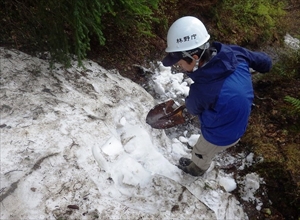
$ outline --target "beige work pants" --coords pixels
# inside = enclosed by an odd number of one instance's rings
[[[211,143],[210,143],[204,139],[203,135],[201,135],[193,148],[192,153],[192,160],[197,166],[203,170],[207,170],[216,154],[225,150],[235,145],[239,142],[240,139],[237,141],[229,145],[225,146],[218,146]]]

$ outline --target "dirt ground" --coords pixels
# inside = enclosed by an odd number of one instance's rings
[[[276,77],[270,80],[267,78],[254,82],[255,98],[254,102],[256,106],[252,113],[249,123],[248,131],[242,139],[253,152],[264,157],[264,162],[260,163],[253,167],[253,171],[258,172],[266,181],[267,199],[272,201],[269,207],[275,216],[271,215],[272,219],[299,219],[300,195],[299,187],[300,179],[299,164],[300,150],[300,134],[299,130],[300,120],[299,115],[291,112],[291,108],[283,98],[288,95],[299,98],[300,77],[298,73],[298,77],[292,79],[276,79]],[[270,73],[270,77],[274,76]]]

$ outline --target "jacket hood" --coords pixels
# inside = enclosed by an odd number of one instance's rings
[[[237,67],[238,63],[237,57],[235,56],[234,52],[229,46],[222,44],[218,42],[213,42],[212,45],[217,51],[217,54],[204,66],[200,68],[194,72],[188,74],[189,77],[196,83],[205,84],[218,81],[222,81],[228,76],[235,71],[236,67]]]

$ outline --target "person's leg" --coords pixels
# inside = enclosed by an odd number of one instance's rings
[[[212,160],[216,154],[234,145],[235,143],[231,145],[225,146],[218,146],[213,144],[209,142],[201,135],[193,148],[192,153],[192,161],[200,168],[204,170],[206,170],[208,169],[210,165]]]
[[[232,144],[225,146],[219,146],[212,144],[205,140],[203,136],[201,135],[198,140],[196,144],[193,148],[192,155],[192,160],[185,158],[181,158],[179,162],[179,166],[177,166],[185,172],[190,174],[194,176],[200,176],[204,174],[205,172],[209,167],[212,161],[216,154],[222,151],[235,145],[239,142],[239,140]]]

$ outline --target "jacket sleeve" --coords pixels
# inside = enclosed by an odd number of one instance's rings
[[[201,115],[204,111],[209,109],[213,109],[218,98],[218,95],[221,89],[220,84],[223,85],[223,81],[216,81],[215,83],[205,84],[201,84],[193,83],[190,87],[189,95],[185,98],[185,102],[186,108],[189,113],[193,115]]]
[[[265,73],[270,71],[272,66],[272,61],[271,59],[266,53],[262,52],[255,52],[239,46],[233,45],[231,45],[231,47],[235,52],[239,61],[245,61],[248,63],[249,67],[260,73]]]
[[[197,106],[195,102],[194,104],[194,99],[190,98],[190,96],[188,96],[185,98],[185,102],[186,108],[189,113],[193,115],[198,115],[202,113],[202,110],[199,109],[195,106]]]

